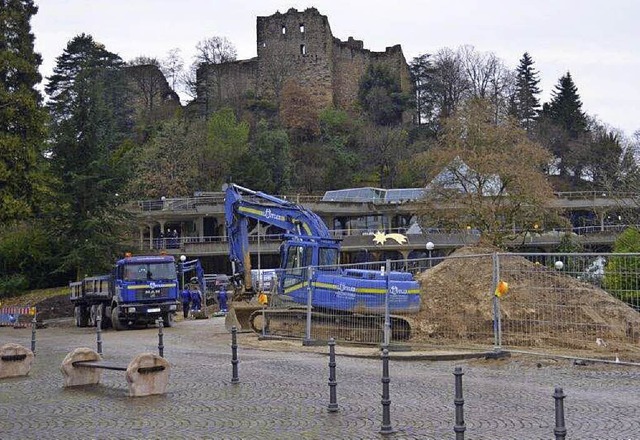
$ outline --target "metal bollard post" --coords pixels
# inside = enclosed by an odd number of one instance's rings
[[[391,403],[389,391],[389,385],[390,381],[389,372],[389,351],[385,348],[382,352],[383,371],[382,380],[383,389],[381,402],[383,407],[383,418],[380,433],[383,434],[392,434],[394,431],[391,424],[390,415],[390,405]]]
[[[101,312],[101,308],[98,308],[98,313],[96,317],[96,332],[97,342],[96,340],[97,346],[97,353],[101,355],[103,354],[102,343],[102,334],[101,336],[102,330],[101,325],[102,319]]]
[[[238,370],[238,365],[239,361],[237,355],[237,327],[233,326],[231,330],[232,336],[232,342],[231,346],[232,350],[232,377],[231,382],[235,384],[239,383]]]
[[[327,408],[329,412],[337,412],[339,408],[338,407],[336,389],[337,385],[336,376],[335,344],[335,339],[331,337],[328,343],[329,347],[329,382],[328,382],[330,394],[330,400]]]
[[[160,357],[164,357],[164,353],[163,334],[163,328],[164,322],[162,317],[161,317],[157,319],[158,329],[158,352]]]
[[[35,314],[31,322],[32,331],[31,346],[31,350],[35,356],[36,352],[36,327],[37,321],[36,316]]]
[[[464,401],[463,397],[462,380],[463,373],[461,367],[455,367],[454,371],[455,381],[455,396],[454,400],[455,408],[455,420],[454,431],[456,436],[455,439],[458,440],[464,440],[464,434],[466,430],[464,419],[463,409]]]
[[[555,425],[554,432],[556,440],[565,440],[567,432],[565,424],[564,411],[564,406],[563,401],[566,396],[563,392],[563,389],[560,387],[556,387],[555,391],[553,396],[555,400]]]

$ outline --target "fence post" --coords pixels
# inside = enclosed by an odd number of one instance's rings
[[[389,276],[391,265],[390,259],[387,259],[384,267],[385,273],[385,305],[384,328],[384,339],[383,346],[388,348],[390,344],[391,338],[390,308],[389,303]]]
[[[563,399],[567,396],[563,393],[563,389],[560,387],[556,387],[555,391],[553,396],[555,400],[555,425],[554,432],[556,440],[564,440],[566,437],[567,431],[565,426],[564,409]]]
[[[383,412],[382,423],[380,431],[381,434],[392,434],[394,431],[391,424],[390,413],[390,405],[391,403],[389,391],[390,376],[389,375],[389,352],[385,347],[381,354],[383,367],[382,380],[381,380],[383,389],[381,402],[383,407]]]
[[[36,332],[37,318],[36,320],[37,313],[34,313],[34,316],[31,322],[32,331],[31,346],[31,350],[34,354],[35,356],[36,352]]]
[[[493,293],[493,311],[494,335],[494,352],[501,352],[502,343],[501,316],[499,298]],[[500,263],[498,254],[495,251],[492,256],[493,270],[493,291],[494,293],[500,280],[500,272],[499,265]]]
[[[164,354],[163,333],[163,328],[164,324],[163,319],[162,317],[159,317],[157,321],[158,327],[158,352],[160,357],[164,357],[163,354]]]
[[[305,336],[303,341],[303,345],[305,345],[311,341],[311,330],[312,308],[312,297],[313,293],[312,278],[313,270],[310,265],[307,269],[307,282],[308,280],[307,289],[307,305],[306,303],[307,311],[305,332]]]
[[[327,408],[329,412],[337,412],[338,410],[337,398],[336,389],[337,385],[336,376],[336,370],[335,347],[336,343],[334,338],[330,338],[328,343],[329,347],[329,382],[328,382],[330,394],[330,399],[329,404]]]
[[[231,330],[232,338],[232,342],[231,346],[232,350],[232,376],[231,383],[235,384],[239,383],[238,370],[238,363],[239,363],[237,355],[237,327],[233,325]]]
[[[97,308],[96,325],[96,332],[97,342],[96,340],[97,348],[97,353],[101,355],[103,354],[102,343],[102,334],[101,336],[102,330],[101,326],[102,322],[102,306],[101,306]]]
[[[456,436],[456,440],[464,440],[464,434],[466,430],[466,426],[464,420],[464,407],[463,409],[464,402],[462,384],[462,379],[463,373],[461,367],[455,367],[454,371],[455,381],[455,395],[454,399],[455,409],[455,420],[454,431]]]

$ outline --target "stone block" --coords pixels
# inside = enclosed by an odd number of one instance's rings
[[[143,353],[136,356],[129,364],[126,371],[126,377],[129,387],[129,396],[134,397],[145,396],[159,394],[165,394],[169,378],[170,368],[170,363],[161,357],[152,353]]]
[[[28,376],[34,359],[34,353],[29,349],[18,344],[12,343],[8,343],[0,347],[0,379],[10,377]]]
[[[64,383],[64,387],[68,387],[92,384],[99,384],[101,376],[101,369],[93,368],[84,368],[74,367],[73,363],[80,361],[99,361],[103,359],[99,354],[90,348],[81,347],[75,349],[66,356],[62,363],[60,368],[63,375]]]

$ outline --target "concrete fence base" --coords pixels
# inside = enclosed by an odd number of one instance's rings
[[[28,376],[34,359],[34,353],[29,349],[18,344],[12,343],[8,343],[0,347],[0,379],[10,377]]]

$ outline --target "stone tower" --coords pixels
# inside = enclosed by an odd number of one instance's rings
[[[384,64],[396,76],[403,91],[411,95],[413,89],[409,69],[400,45],[389,47],[383,52],[373,52],[365,48],[362,41],[350,37],[345,42],[333,36],[327,17],[313,7],[300,12],[292,7],[285,13],[277,12],[271,16],[257,17],[257,58],[201,67],[198,72],[198,94],[196,101],[201,112],[207,114],[224,105],[237,105],[245,96],[254,96],[277,101],[286,81],[295,81],[308,93],[317,109],[333,106],[349,111],[355,108],[360,79],[370,64]],[[404,120],[410,120],[411,114],[407,113]]]

